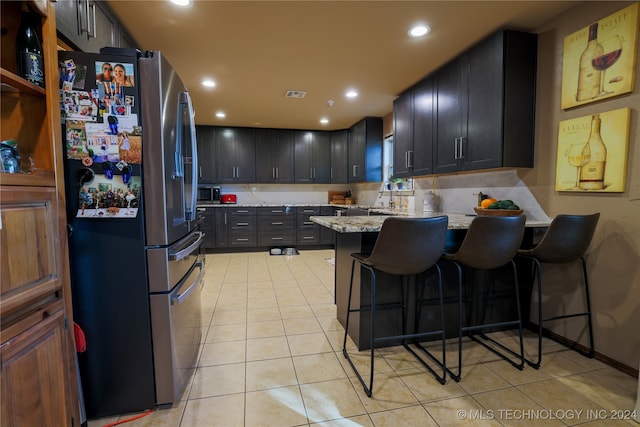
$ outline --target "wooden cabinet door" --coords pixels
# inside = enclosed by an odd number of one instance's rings
[[[365,178],[365,155],[366,133],[367,129],[366,122],[364,120],[354,125],[350,130],[348,150],[349,166],[349,182],[364,182]]]
[[[98,53],[102,47],[117,47],[117,41],[116,37],[117,33],[118,20],[104,3],[100,1],[93,1],[88,2],[89,10],[88,16],[89,20],[89,36],[86,49],[85,51]]]
[[[18,335],[2,343],[0,347],[0,369],[2,400],[0,424],[6,427],[36,426],[51,427],[68,426],[74,424],[66,410],[65,373],[65,359],[64,354],[65,342],[64,317],[62,307],[60,309],[53,313],[41,314],[42,320]]]
[[[228,247],[228,209],[223,207],[220,208],[215,208],[215,246],[219,248],[220,247]]]
[[[459,57],[439,70],[436,75],[436,96],[437,102],[436,139],[433,154],[433,161],[434,173],[443,173],[459,171],[460,165],[458,149],[458,140],[465,135],[466,127],[463,129],[465,107],[463,101],[466,97],[463,75],[463,57]]]
[[[237,135],[235,153],[236,177],[235,182],[240,183],[254,183],[256,180],[256,152],[255,133],[254,129],[243,128],[236,129]]]
[[[293,131],[287,130],[276,130],[276,142],[273,154],[273,163],[276,170],[276,183],[294,183],[294,135]],[[262,160],[260,157],[256,156],[256,167]]]
[[[63,237],[54,219],[59,218],[55,188],[51,187],[10,187],[2,186],[0,190],[0,245],[3,249],[0,253],[0,309],[4,317],[29,302],[55,292],[62,288],[61,273],[57,268],[60,254],[57,253],[58,244]]]
[[[214,132],[214,128],[210,126],[196,126],[196,134],[198,153],[198,158],[199,166],[198,170],[199,178],[199,182],[204,183],[216,183],[215,151]]]
[[[312,161],[313,133],[310,131],[296,131],[294,135],[295,164],[294,167],[295,183],[312,183],[313,181]]]
[[[294,132],[287,130],[259,129],[256,133],[256,180],[260,183],[292,183],[294,179],[293,163],[294,159]]]
[[[331,144],[331,183],[348,183],[348,131],[346,130],[332,131],[330,136]]]
[[[313,131],[313,143],[312,147],[313,152],[312,156],[313,162],[313,179],[315,183],[331,183],[331,148],[330,133],[326,131]]]
[[[434,85],[433,78],[427,78],[420,83],[413,91],[413,152],[410,157],[411,174],[414,176],[427,175],[432,173],[433,144],[434,122]]]
[[[503,100],[503,83],[504,79],[503,66],[504,61],[503,52],[503,40],[502,33],[498,33],[471,50],[467,56],[468,108],[467,136],[463,144],[463,170],[473,170],[498,167],[502,166],[503,134],[502,112],[504,107]]]
[[[409,160],[408,156],[412,155],[414,143],[413,128],[413,89],[404,93],[393,102],[393,117],[394,121],[393,138],[393,177],[407,177],[411,176],[411,171],[409,167]]]
[[[214,132],[215,158],[217,173],[217,178],[216,182],[222,184],[235,183],[235,174],[236,166],[235,162],[236,136],[236,130],[232,128],[216,128]]]

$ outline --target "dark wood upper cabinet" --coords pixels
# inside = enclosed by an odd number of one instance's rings
[[[331,134],[331,183],[348,183],[348,130],[339,130],[337,131],[332,131]]]
[[[394,102],[394,136],[393,140],[394,148],[393,175],[397,177],[405,177],[427,175],[432,172],[432,158],[434,115],[434,85],[432,77],[428,77],[398,97]]]
[[[256,177],[258,183],[294,183],[294,132],[290,130],[262,129],[256,129]]]
[[[63,39],[78,49],[85,52],[99,52],[102,47],[133,47],[120,44],[120,27],[124,28],[109,8],[105,2],[90,0],[60,0],[55,3],[55,10],[57,31]],[[132,43],[131,37],[125,35],[124,39]]]
[[[433,159],[434,173],[441,173],[502,167],[533,167],[533,160],[537,35],[508,30],[500,30],[439,70],[435,73],[437,113]]]
[[[256,182],[256,154],[255,131],[253,128],[216,127],[214,131],[215,158],[217,173],[217,183],[221,184],[226,183],[252,183]]]
[[[215,146],[214,127],[210,126],[196,126],[196,136],[198,152],[198,180],[202,183],[216,183],[217,177],[217,171],[215,159]]]
[[[380,182],[382,179],[382,119],[375,117],[367,117],[351,127],[349,131],[348,156],[349,162],[349,169],[348,182]]]
[[[325,131],[295,131],[294,135],[295,145],[295,183],[331,183],[331,148],[330,133]]]

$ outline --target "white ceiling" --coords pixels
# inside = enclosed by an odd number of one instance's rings
[[[391,112],[393,99],[404,90],[482,38],[502,27],[534,32],[563,11],[580,2],[574,1],[214,1],[197,0],[190,8],[180,9],[165,1],[123,1],[109,0],[108,3],[142,49],[161,50],[177,70],[192,94],[198,124],[302,129],[336,129],[347,128],[365,116],[383,116]],[[407,29],[418,21],[429,23],[432,33],[420,40],[408,39]],[[308,92],[304,99],[284,98],[286,90],[299,90]],[[218,85],[210,90],[199,83],[206,77],[214,79]],[[345,99],[344,92],[352,87],[361,94],[355,99]],[[227,116],[223,121],[215,117],[216,111],[224,111]],[[330,119],[328,126],[319,124],[321,116]]]

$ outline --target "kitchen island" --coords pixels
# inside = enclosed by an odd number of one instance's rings
[[[380,210],[370,210],[375,216],[312,216],[310,220],[336,232],[335,261],[335,301],[337,308],[337,318],[344,327],[346,322],[348,295],[352,261],[351,253],[367,253],[371,252],[383,223],[391,214],[414,217],[431,217],[445,215],[449,217],[447,244],[447,250],[454,250],[462,240],[474,217],[466,214],[433,212],[429,213],[399,212]],[[487,284],[493,284],[494,298],[504,295],[505,301],[511,301],[509,278],[510,269],[498,269],[495,274],[480,272],[465,277],[465,286],[473,286],[474,292],[469,308],[476,307],[484,292],[489,290]],[[445,305],[445,323],[448,337],[456,336],[457,324],[457,288],[454,269],[450,263],[442,263],[445,299],[452,300]],[[370,347],[368,332],[370,319],[367,311],[352,313],[349,328],[349,335],[360,351]],[[401,280],[399,277],[378,273],[378,302],[382,304],[400,301]],[[370,299],[370,279],[368,273],[361,277],[361,268],[356,268],[354,275],[354,283],[361,283],[360,287],[354,286],[352,300],[353,308],[369,305]],[[376,328],[380,336],[398,335],[401,330],[401,317],[398,310],[385,312]],[[432,319],[438,319],[436,308],[426,307],[418,320],[415,311],[410,308],[408,325],[418,324],[422,330],[430,328],[439,329]],[[534,239],[534,230],[549,227],[550,220],[527,220],[523,246],[530,245]],[[515,308],[508,305],[495,304],[489,315],[507,318],[515,318]],[[433,274],[429,272],[416,280],[426,281],[425,298],[435,298],[437,287]],[[530,290],[525,287],[521,299],[523,319],[528,319]],[[521,285],[531,286],[529,265],[519,266],[519,277],[522,281]],[[409,298],[416,298],[415,291],[416,286],[411,286]],[[472,315],[478,315],[477,309]]]

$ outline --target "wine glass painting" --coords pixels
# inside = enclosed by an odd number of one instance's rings
[[[638,47],[638,22],[640,18],[640,3],[636,2],[629,6],[597,21],[569,35],[564,38],[562,81],[561,108],[566,109],[630,92],[634,90],[635,69]]]
[[[594,193],[601,192],[624,192],[627,172],[627,158],[629,134],[630,108],[624,108],[562,121],[559,123],[555,191],[568,192]]]
[[[601,41],[599,39],[598,43],[602,48],[602,54],[598,56],[594,56],[591,61],[592,68],[600,72],[600,87],[598,96],[603,96],[614,92],[611,90],[605,90],[605,84],[607,77],[606,70],[613,66],[619,59],[622,53],[622,48],[621,37],[617,35]],[[614,77],[610,77],[609,84],[615,84],[621,82],[623,78],[622,76],[616,76]]]
[[[576,167],[576,177],[574,185],[567,189],[569,190],[580,190],[579,182],[580,178],[580,168],[586,165],[590,160],[590,147],[588,143],[579,143],[577,144],[571,144],[568,149],[567,154],[568,161],[570,165]]]

